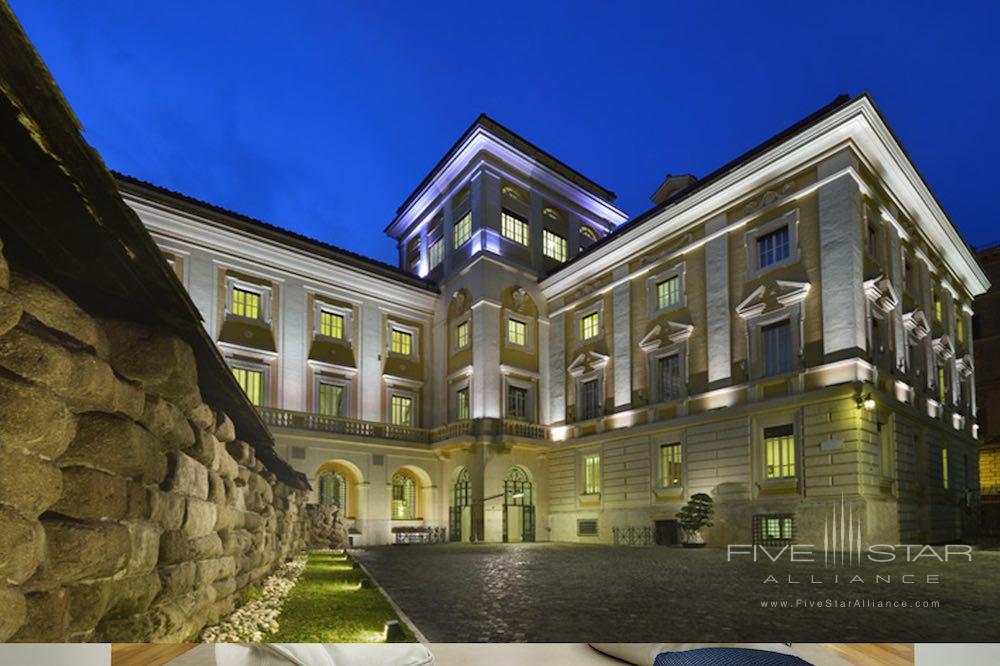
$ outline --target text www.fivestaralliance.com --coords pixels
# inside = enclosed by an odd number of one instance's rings
[[[760,600],[760,608],[771,609],[840,609],[887,608],[915,609],[930,608],[940,608],[940,601],[932,600],[894,600],[859,598],[853,599],[827,599],[823,600],[807,599],[781,600]]]

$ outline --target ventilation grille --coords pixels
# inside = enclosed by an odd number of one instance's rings
[[[306,455],[306,450],[302,447],[295,447],[293,446],[291,450],[291,457],[294,459],[305,459]]]
[[[793,514],[755,514],[753,518],[753,539],[755,545],[768,546],[780,546],[795,543],[796,533],[795,518]]]
[[[578,536],[598,536],[598,521],[595,519],[582,519],[577,521],[577,532]]]
[[[373,466],[384,466],[385,462],[384,455],[378,454],[374,454],[372,457],[372,462]]]

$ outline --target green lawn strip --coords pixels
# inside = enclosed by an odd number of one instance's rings
[[[387,620],[399,620],[390,603],[377,588],[362,589],[358,586],[365,575],[360,569],[353,569],[346,555],[327,551],[310,552],[305,570],[286,599],[278,621],[280,631],[268,638],[269,642],[295,643],[380,642],[384,641],[384,625]],[[409,628],[401,621],[408,642],[416,640]]]

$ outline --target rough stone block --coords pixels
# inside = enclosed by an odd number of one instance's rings
[[[235,593],[237,588],[235,579],[230,577],[219,580],[213,583],[217,599],[227,599]]]
[[[147,393],[153,393],[165,398],[186,412],[194,409],[202,402],[197,380],[197,369],[194,355],[191,347],[178,338],[140,325],[122,321],[105,321],[104,328],[110,341],[110,361],[113,368],[121,375],[139,383]]]
[[[239,440],[235,440],[226,443],[226,447],[231,456],[236,460],[238,464],[249,468],[255,461],[255,457],[253,448],[245,442]]]
[[[169,452],[168,457],[168,472],[167,477],[162,485],[163,489],[207,500],[209,490],[208,481],[208,470],[200,463],[182,452]]]
[[[167,565],[209,558],[222,556],[222,544],[218,534],[213,532],[199,537],[189,538],[183,530],[164,532],[160,540],[160,554],[159,561],[161,565]]]
[[[128,528],[116,523],[81,523],[58,520],[42,520],[45,531],[47,558],[36,576],[47,582],[62,583],[111,576],[122,570],[128,561],[130,549],[130,538]]]
[[[161,447],[164,451],[190,448],[194,444],[195,436],[188,419],[180,409],[171,403],[155,395],[146,395],[143,413],[139,420],[160,442]]]
[[[103,642],[151,642],[174,643],[186,642],[195,638],[206,624],[209,609],[216,601],[214,588],[208,587],[160,604],[143,613],[120,619],[112,619],[99,625],[93,636],[93,640]]]
[[[14,635],[13,640],[19,642],[32,642],[36,643],[55,642],[65,642],[68,634],[69,622],[69,596],[64,588],[49,591],[30,593],[25,596],[26,606],[26,620],[19,631]]]
[[[157,571],[161,581],[161,589],[155,601],[157,603],[164,600],[171,599],[187,594],[194,590],[196,585],[197,566],[196,562],[183,562],[175,565],[161,568]]]
[[[232,557],[220,557],[197,562],[196,586],[207,586],[219,579],[234,576],[236,572],[236,560]]]
[[[0,585],[0,609],[4,609],[0,614],[0,642],[5,642],[15,634],[26,621],[26,603],[24,595],[14,587]]]
[[[217,507],[217,518],[215,526],[215,530],[225,530],[237,527],[244,527],[244,521],[243,512],[232,507],[223,505]]]
[[[2,335],[16,326],[22,317],[23,311],[19,302],[7,291],[0,289],[0,335]]]
[[[108,355],[108,340],[98,323],[58,289],[39,278],[16,272],[11,275],[9,291],[19,300],[24,310],[46,326],[60,332],[94,349],[98,356],[106,359]]]
[[[41,525],[37,520],[27,518],[6,507],[0,507],[0,580],[15,584],[23,583],[33,575],[44,557],[45,534]]]
[[[77,419],[63,403],[48,390],[25,382],[6,373],[0,373],[0,403],[4,408],[0,410],[0,430],[3,446],[10,448],[22,448],[50,459],[56,458],[64,452],[75,436]]]
[[[215,418],[214,413],[210,407],[203,403],[201,403],[188,411],[188,415],[192,422],[197,428],[213,433],[215,428]]]
[[[179,530],[183,523],[186,506],[185,496],[153,488],[147,488],[147,495],[150,520],[157,523],[166,530]]]
[[[70,617],[69,630],[70,634],[90,631],[96,626],[107,611],[111,601],[111,578],[67,587],[66,590],[69,597],[69,613]]]
[[[0,502],[14,508],[25,516],[36,517],[58,500],[62,490],[62,476],[57,466],[37,455],[7,448],[0,448]]]
[[[216,458],[218,465],[218,474],[223,477],[233,479],[237,478],[239,473],[239,467],[236,461],[228,452],[224,444],[220,442],[216,441]]]
[[[224,481],[218,473],[209,471],[208,475],[209,483],[209,488],[208,501],[221,505],[225,503],[226,494]]]
[[[147,493],[147,487],[136,481],[127,480],[127,508],[125,517],[129,519],[146,519],[150,517],[150,508]]]
[[[111,601],[105,618],[125,617],[146,611],[159,593],[162,585],[159,576],[155,571],[146,574],[115,580],[111,586]]]
[[[183,528],[184,532],[190,537],[197,537],[214,531],[217,519],[217,505],[207,501],[191,497],[187,499],[186,512]]]
[[[231,442],[236,439],[235,427],[232,421],[227,414],[221,411],[217,411],[215,415],[215,428],[214,433],[217,439],[224,444]]]
[[[219,443],[211,433],[194,426],[194,444],[183,451],[209,469],[213,471],[218,471],[218,451]]]
[[[130,540],[130,554],[126,569],[127,575],[136,575],[148,573],[155,570],[158,562],[159,552],[159,543],[163,528],[155,522],[147,521],[135,521],[128,525]]]
[[[125,478],[87,467],[65,467],[62,471],[62,495],[52,507],[52,510],[65,516],[82,520],[102,520],[107,519],[116,520],[124,517],[128,507],[128,497],[127,482]]]
[[[62,466],[77,465],[90,466],[123,476],[142,479],[144,483],[158,483],[163,480],[167,469],[166,459],[159,449],[157,440],[143,428],[130,420],[116,416],[99,413],[88,413],[81,416],[76,436],[58,462]]]

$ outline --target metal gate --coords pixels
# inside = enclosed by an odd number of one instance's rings
[[[450,530],[449,531],[449,541],[458,542],[462,541],[462,516],[464,507],[471,506],[471,491],[470,476],[467,468],[463,468],[456,479],[452,487],[451,505],[449,515]]]

